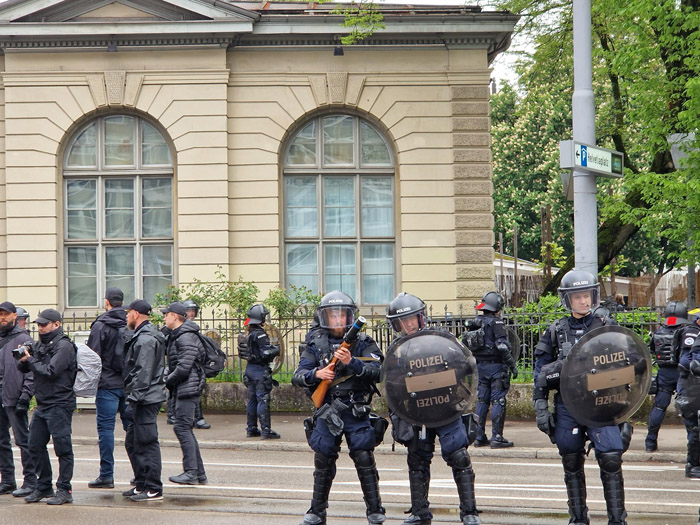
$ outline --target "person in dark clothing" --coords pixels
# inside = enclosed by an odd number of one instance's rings
[[[356,312],[355,302],[346,294],[339,291],[332,291],[324,296],[317,310],[320,328],[306,347],[291,381],[294,385],[314,391],[323,380],[334,380],[327,392],[322,405],[315,411],[313,428],[308,435],[309,444],[314,452],[314,483],[311,505],[303,519],[302,525],[320,525],[326,523],[326,512],[331,486],[336,473],[336,463],[343,435],[346,439],[350,457],[355,465],[366,505],[367,520],[371,524],[382,524],[385,520],[385,510],[382,506],[378,483],[379,478],[373,452],[376,445],[375,433],[370,423],[370,404],[380,373],[383,356],[375,341],[365,334],[359,334],[358,338],[349,349],[340,348],[345,332],[353,325]],[[334,356],[338,360],[334,371],[328,364]]]
[[[37,483],[33,492],[24,498],[27,503],[34,503],[48,497],[46,504],[57,505],[73,502],[71,481],[74,467],[74,458],[71,439],[72,425],[72,414],[76,407],[76,398],[73,387],[77,373],[76,347],[70,339],[63,331],[61,314],[54,309],[47,309],[40,312],[34,323],[38,325],[39,342],[32,344],[31,351],[26,349],[16,365],[22,373],[32,372],[34,379],[34,391],[37,405],[34,411],[29,432],[29,449],[36,465]],[[58,457],[59,473],[56,484],[57,491],[54,496],[52,488],[52,472],[47,445],[52,438],[55,455]]]
[[[168,374],[166,384],[175,398],[175,420],[174,431],[180,443],[183,455],[183,473],[169,477],[171,482],[188,485],[207,484],[207,479],[198,443],[193,431],[196,407],[200,402],[206,379],[203,369],[203,362],[207,354],[199,335],[199,325],[186,318],[186,308],[182,302],[172,302],[167,309],[160,310],[165,314],[165,325],[170,331],[167,341]]]
[[[0,411],[0,471],[2,478],[0,485],[0,494],[11,494],[16,497],[25,497],[32,493],[36,485],[36,477],[34,461],[28,447],[29,428],[28,423],[28,412],[30,401],[33,395],[33,376],[31,372],[22,374],[18,369],[11,351],[24,344],[32,344],[33,342],[27,331],[21,328],[17,323],[17,314],[15,306],[10,302],[3,302],[0,307],[0,397],[2,404]],[[20,489],[16,486],[14,461],[10,438],[10,429],[12,429],[15,443],[20,450],[24,479]]]
[[[202,402],[200,396],[200,404],[195,409],[195,428],[200,429],[210,429],[211,425],[207,422],[203,416]],[[195,319],[199,312],[199,307],[192,299],[188,299],[183,302],[186,308],[186,317],[195,323]]]
[[[478,418],[478,430],[474,447],[490,446],[492,448],[505,448],[513,446],[513,442],[504,438],[503,434],[506,412],[506,396],[510,388],[510,377],[517,378],[518,370],[507,339],[504,322],[500,317],[500,312],[504,305],[503,297],[495,292],[488,292],[483,296],[480,304],[474,308],[484,314],[475,320],[476,330],[466,331],[462,340],[472,352],[477,361],[479,385],[477,397],[478,399],[475,412]],[[486,438],[485,427],[489,406],[491,406],[491,439]]]
[[[622,455],[626,447],[621,427],[617,425],[590,427],[579,423],[565,405],[559,392],[554,395],[554,412],[549,412],[548,401],[550,389],[558,389],[558,384],[549,384],[538,380],[540,376],[556,378],[560,375],[555,373],[557,362],[566,359],[570,350],[583,335],[597,328],[616,324],[606,313],[595,311],[599,304],[599,285],[596,277],[586,271],[572,270],[563,277],[558,290],[562,304],[571,312],[570,316],[557,320],[544,332],[536,346],[534,354],[535,364],[533,399],[537,425],[556,444],[562,460],[571,524],[589,525],[584,466],[586,438],[591,441],[599,465],[604,497],[606,502],[609,525],[622,525],[627,523],[624,502],[624,486],[622,468]]]
[[[125,343],[124,350],[125,355],[123,373],[126,402],[125,418],[129,421],[125,441],[125,447],[133,468],[135,486],[121,494],[135,502],[163,500],[161,474],[162,468],[161,453],[158,439],[157,416],[165,397],[165,336],[148,320],[152,307],[144,300],[135,300],[127,308],[127,328],[134,331]]]
[[[700,309],[696,308],[687,313],[695,317],[694,322],[682,328],[680,340],[680,354],[678,366],[679,378],[677,385],[677,396],[676,403],[686,428],[687,440],[687,456],[685,470],[685,476],[694,479],[700,479],[700,419],[696,410],[689,410],[688,400],[691,406],[698,402],[693,395],[696,390],[695,386],[700,376],[700,319]]]
[[[264,439],[280,439],[280,434],[271,429],[270,404],[270,393],[273,387],[273,382],[270,364],[280,352],[279,346],[272,345],[268,336],[263,327],[267,316],[269,312],[264,305],[256,304],[249,308],[245,324],[248,332],[247,341],[249,353],[243,381],[248,391],[248,399],[246,408],[247,418],[247,437],[253,437],[260,436]],[[259,418],[260,424],[260,429],[256,426]]]
[[[652,334],[649,344],[651,355],[657,364],[658,370],[653,382],[655,386],[654,404],[649,416],[647,435],[645,441],[645,448],[647,452],[655,452],[658,448],[658,435],[668,407],[676,390],[679,377],[678,360],[680,353],[680,345],[686,337],[682,334],[689,329],[693,333],[687,335],[692,339],[687,346],[691,347],[698,332],[698,326],[689,325],[687,308],[681,301],[672,301],[667,304],[664,314],[664,323]]]
[[[125,419],[126,399],[124,393],[124,382],[122,376],[124,355],[123,348],[125,339],[126,311],[122,308],[123,300],[123,293],[119,288],[111,287],[106,290],[105,297],[106,312],[102,314],[92,323],[87,345],[101,357],[102,370],[95,400],[97,429],[100,455],[100,469],[99,476],[88,484],[88,488],[114,488],[114,431],[117,413],[119,412],[124,430],[128,428],[129,421]]]
[[[460,519],[463,524],[474,525],[482,524],[476,506],[474,484],[475,477],[468,449],[469,439],[465,425],[461,417],[449,423],[433,428],[426,428],[421,434],[421,427],[415,426],[401,419],[397,414],[391,413],[393,438],[407,447],[407,460],[411,501],[408,517],[402,525],[431,525],[433,517],[428,496],[431,473],[430,468],[435,449],[435,438],[439,438],[442,457],[452,469],[460,502]],[[402,291],[389,305],[387,312],[387,319],[398,336],[396,342],[408,335],[421,331],[425,328],[425,316],[426,304],[418,297]]]

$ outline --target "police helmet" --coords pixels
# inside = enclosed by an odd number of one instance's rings
[[[24,308],[20,307],[16,307],[17,318],[22,319],[29,319],[29,314]]]
[[[664,312],[664,319],[665,317],[664,325],[671,326],[687,323],[689,313],[685,304],[680,301],[670,301],[666,306]]]
[[[246,325],[250,324],[255,325],[263,324],[266,320],[267,315],[271,312],[262,304],[255,304],[249,308],[247,312],[247,319],[245,323]]]
[[[392,300],[387,309],[387,318],[391,323],[392,327],[397,333],[408,334],[404,321],[411,317],[416,316],[418,323],[417,329],[411,331],[421,331],[425,326],[425,317],[426,305],[421,299],[414,295],[402,291],[396,298]]]
[[[501,310],[505,303],[504,298],[496,292],[492,291],[484,294],[481,300],[481,303],[474,308],[477,310],[496,313]]]
[[[186,310],[194,310],[194,315],[197,316],[199,312],[199,306],[192,299],[188,299],[184,301],[183,300],[184,307],[185,305]]]
[[[577,313],[582,315],[586,315],[591,311],[596,309],[599,305],[599,300],[600,296],[599,289],[599,284],[594,275],[589,272],[581,270],[570,270],[562,279],[558,290],[561,303],[568,311]],[[577,306],[578,310],[574,310],[572,303],[572,298],[574,295],[586,291],[590,291],[590,303],[587,308],[579,306]],[[586,309],[586,311],[581,311],[582,309]]]
[[[324,295],[317,310],[319,323],[322,328],[331,329],[335,329],[342,328],[346,329],[353,325],[357,308],[352,298],[348,295],[340,291],[336,290]],[[339,321],[339,315],[344,315],[344,321]]]

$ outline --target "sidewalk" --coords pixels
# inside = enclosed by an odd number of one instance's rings
[[[212,429],[195,431],[201,448],[294,451],[309,451],[302,423],[307,413],[282,413],[272,412],[272,428],[283,436],[278,440],[264,440],[246,437],[246,415],[238,413],[206,414],[205,417]],[[523,458],[560,459],[556,447],[550,443],[548,437],[537,429],[534,421],[506,421],[504,435],[516,445],[510,449],[470,448],[470,456],[475,457]],[[659,437],[659,451],[647,454],[644,450],[644,439],[646,435],[646,425],[635,426],[631,447],[624,455],[625,461],[632,462],[654,461],[686,463],[686,431],[683,425],[663,425]],[[83,410],[75,413],[73,419],[73,443],[83,445],[95,445],[97,454],[97,434],[94,410]],[[158,423],[161,446],[180,447],[171,425],[167,425],[165,414],[160,413]],[[385,442],[376,449],[377,454],[392,453],[391,427],[385,435]],[[114,442],[123,446],[124,432],[118,419]],[[405,447],[397,445],[395,449],[398,453],[404,453]]]

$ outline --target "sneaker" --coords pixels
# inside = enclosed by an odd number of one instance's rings
[[[135,502],[150,501],[158,501],[163,500],[163,496],[162,491],[156,491],[144,490],[144,491],[134,495],[130,499]]]
[[[59,489],[53,497],[50,498],[45,502],[49,505],[60,505],[73,502],[72,491],[63,489]]]
[[[247,437],[260,437],[261,433],[259,429],[255,428],[256,429],[248,430],[246,431]]]
[[[170,476],[169,480],[174,483],[186,485],[195,485],[199,484],[198,477],[197,475],[190,472],[184,472],[176,476]]]
[[[17,489],[17,487],[15,483],[2,482],[1,484],[0,482],[0,495],[9,494],[10,494]]]
[[[428,516],[424,516],[412,514],[401,524],[404,525],[432,525],[432,515]]]
[[[471,446],[478,447],[476,448],[488,446],[492,443],[491,442],[488,438],[485,438],[481,439],[476,439]]]
[[[480,525],[482,522],[478,515],[479,514],[466,514],[462,519],[462,521],[463,525]]]
[[[29,495],[24,498],[26,503],[35,503],[40,501],[45,498],[49,498],[54,496],[54,491],[50,488],[44,491],[36,489]]]
[[[206,475],[204,474],[197,476],[197,481],[198,481],[200,485],[204,485],[208,484],[208,479]]]
[[[280,434],[272,430],[268,430],[270,431],[263,431],[261,435],[261,439],[265,440],[266,439],[278,439],[281,437]]]
[[[202,418],[195,423],[195,428],[198,429],[210,429],[211,425],[207,423],[205,419],[203,418]]]
[[[507,448],[515,446],[513,442],[506,439],[500,435],[496,435],[491,438],[490,443],[490,448],[494,449],[501,448]],[[478,520],[478,516],[477,517]]]
[[[686,464],[685,471],[685,477],[690,478],[696,479],[700,478],[700,466],[694,466],[690,464]]]
[[[137,490],[136,487],[132,487],[132,488],[123,492],[122,491],[122,496],[126,498],[130,498],[140,493],[142,491]]]
[[[24,486],[12,492],[12,496],[15,497],[25,497],[29,495],[34,491],[34,487],[24,487]]]
[[[96,488],[109,489],[114,488],[114,482],[113,478],[105,478],[99,477],[94,480],[89,482],[88,485],[89,488]]]

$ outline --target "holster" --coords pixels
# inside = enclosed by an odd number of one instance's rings
[[[308,416],[310,417],[305,418],[303,422],[303,424],[307,441],[308,442],[310,442],[310,440],[315,424],[315,420],[313,416]]]
[[[328,404],[325,404],[316,411],[313,418],[323,421],[332,435],[337,437],[341,435],[344,428],[344,424],[340,415],[344,411],[348,409],[349,407],[337,399],[334,399],[332,403]]]
[[[653,395],[657,394],[658,390],[658,385],[657,376],[653,376],[650,384],[649,391],[649,395]]]
[[[395,414],[391,412],[390,417],[392,425],[392,436],[395,441],[405,446],[407,446],[414,439],[415,435],[414,426],[409,423],[404,421]]]
[[[384,436],[390,422],[385,418],[373,413],[370,413],[369,418],[370,424],[374,430],[375,440],[375,446],[379,445],[383,442]]]
[[[468,445],[471,445],[475,440],[477,436],[478,426],[479,419],[477,415],[473,413],[463,414],[461,418],[466,430],[468,441]]]

